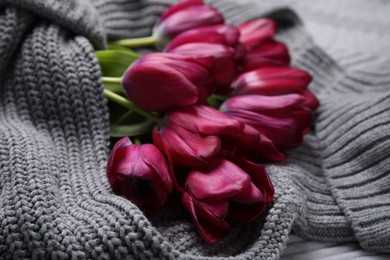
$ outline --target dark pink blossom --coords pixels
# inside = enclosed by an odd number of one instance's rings
[[[107,166],[107,173],[108,179],[114,192],[127,198],[144,210],[151,212],[156,212],[162,210],[166,204],[172,191],[172,183],[167,162],[165,158],[158,148],[151,144],[136,145],[132,144],[128,137],[124,137],[116,143],[111,153]]]

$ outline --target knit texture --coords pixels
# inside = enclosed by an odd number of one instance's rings
[[[147,217],[132,203],[112,193],[105,174],[105,166],[109,150],[108,115],[100,77],[100,70],[93,50],[103,48],[106,39],[116,39],[150,34],[154,21],[169,3],[161,0],[64,0],[0,0],[0,191],[0,256],[4,259],[153,259],[206,259],[210,257],[227,257],[245,259],[278,259],[283,252],[291,230],[304,237],[337,242],[357,240],[364,249],[390,252],[390,178],[388,166],[390,162],[389,84],[385,74],[358,73],[338,64],[313,42],[295,13],[287,8],[275,7],[274,1],[208,1],[227,16],[227,21],[235,24],[265,15],[274,18],[280,26],[278,38],[287,44],[291,51],[294,66],[308,70],[315,77],[310,87],[320,99],[321,105],[313,121],[313,130],[300,148],[290,151],[288,161],[267,166],[276,190],[274,205],[263,219],[248,225],[235,224],[229,237],[215,245],[206,245],[196,232],[189,216],[183,211],[172,211],[156,217]]]

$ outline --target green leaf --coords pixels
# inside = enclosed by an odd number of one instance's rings
[[[155,124],[152,120],[146,118],[134,111],[124,108],[113,102],[109,102],[108,106],[110,113],[110,136],[114,137],[133,136],[137,136],[152,132],[152,130]]]
[[[129,124],[121,125],[123,124],[116,125],[118,124],[110,124],[110,135],[113,137],[135,136],[141,135],[143,134],[152,132],[153,127],[155,124],[154,122],[148,119],[145,120],[138,123]]]
[[[140,57],[140,56],[132,51],[128,50],[103,50],[101,51],[96,51],[96,54],[99,61],[103,76],[108,77],[121,77],[129,66],[136,60]]]
[[[118,44],[112,43],[113,42],[109,43],[108,42],[106,50],[120,50],[133,53],[135,55],[139,55],[138,53],[133,50],[130,49],[122,46]]]

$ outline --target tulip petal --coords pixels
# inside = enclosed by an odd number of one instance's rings
[[[263,164],[254,163],[243,158],[240,158],[238,165],[248,173],[251,177],[252,182],[261,192],[266,202],[269,204],[272,202],[274,195],[274,188],[265,168],[265,165]]]
[[[279,42],[272,39],[268,39],[250,50],[247,54],[247,56],[251,56],[259,58],[268,58],[273,60],[277,60],[287,65],[290,63],[290,57],[288,49],[285,44]]]
[[[302,92],[303,97],[304,95],[305,100],[303,105],[313,111],[315,110],[319,107],[319,103],[318,99],[314,96],[312,92],[308,90],[306,90]]]
[[[226,45],[234,47],[238,43],[239,33],[238,29],[235,27],[230,25],[220,24],[222,25],[217,25],[197,28],[184,32],[180,34],[170,41],[168,45],[165,47],[165,51],[169,52],[179,46],[190,43],[210,43]]]
[[[161,184],[164,185],[165,190],[171,192],[172,190],[172,183],[169,172],[168,166],[166,160],[161,152],[157,148],[157,147],[151,144],[144,144],[140,149],[140,153],[145,164],[157,174],[159,178],[154,178],[161,180]]]
[[[190,131],[194,132],[198,132],[207,135],[217,135],[230,132],[235,132],[240,130],[244,127],[240,122],[213,108],[209,106],[204,106],[198,105],[184,108],[179,110],[170,112],[168,118],[172,122],[185,128]]]
[[[242,63],[240,69],[241,72],[247,72],[255,70],[260,68],[275,67],[287,67],[286,63],[280,61],[253,55],[245,55],[243,58]]]
[[[207,168],[195,170],[191,171],[187,178],[187,186],[189,190],[197,200],[212,202],[210,201],[219,201],[225,198],[228,198],[237,194],[250,185],[250,177],[240,168],[231,162],[223,159],[217,159],[212,162],[210,162]]]
[[[177,12],[179,12],[193,6],[200,6],[204,5],[204,4],[203,0],[184,0],[186,1],[182,1],[171,6],[161,15],[160,20],[164,20],[165,19],[171,15]]]
[[[231,197],[231,200],[241,204],[247,204],[256,203],[262,201],[266,200],[265,199],[263,195],[259,189],[252,183],[250,183],[250,185],[246,188],[241,191],[237,194]]]
[[[203,239],[210,244],[215,243],[221,240],[227,236],[230,231],[230,227],[228,223],[223,219],[218,218],[210,216],[206,211],[202,210],[202,207],[197,206],[194,201],[194,200],[188,193],[184,192],[182,196],[182,201],[183,205],[191,215],[196,228]]]
[[[276,24],[273,20],[266,18],[262,18],[250,21],[249,21],[238,26],[238,28],[240,31],[240,42],[247,46],[250,49],[259,44],[263,41],[268,39],[272,37],[276,32],[277,28]]]
[[[169,38],[173,38],[183,32],[190,30],[190,29],[213,25],[222,24],[224,23],[224,19],[222,15],[214,8],[210,6],[197,6],[191,6],[182,10],[176,12],[172,12],[169,16],[165,16],[154,28],[154,33],[161,37],[159,34],[163,35]]]
[[[153,130],[153,144],[157,147],[164,153],[167,158],[168,165],[169,169],[169,174],[173,184],[173,187],[177,190],[181,192],[185,191],[184,190],[184,182],[179,182],[179,181],[175,173],[174,162],[172,156],[170,152],[166,147],[160,133],[156,127]]]
[[[196,132],[191,132],[175,124],[171,123],[170,125],[165,128],[161,128],[161,135],[164,140],[164,142],[166,149],[170,150],[170,153],[174,162],[181,165],[190,166],[200,166],[205,164],[220,151],[220,139],[215,136],[202,136]]]
[[[312,78],[307,72],[298,69],[294,69],[286,67],[276,67],[272,68],[261,68],[241,74],[232,84],[234,90],[232,94],[237,95],[250,94],[273,95],[280,95],[296,93],[301,93],[305,91]]]
[[[259,146],[257,147],[257,151],[264,157],[267,159],[275,161],[282,161],[287,159],[287,156],[276,148],[272,141],[266,136],[264,135],[260,135],[260,141],[261,139]]]
[[[286,95],[273,96],[253,95],[235,96],[228,99],[221,105],[220,110],[225,113],[231,114],[232,111],[251,111],[260,113],[264,112],[271,113],[275,113],[279,111],[285,111],[289,109],[300,105],[304,102],[304,98],[300,95],[296,94],[288,94]]]
[[[225,45],[212,43],[206,43],[203,42],[199,43],[189,43],[181,45],[170,51],[172,53],[190,56],[198,57],[214,57],[214,63],[213,70],[214,74],[215,82],[218,86],[225,86],[230,85],[237,73],[235,59],[234,54],[235,56],[234,50],[230,47]]]

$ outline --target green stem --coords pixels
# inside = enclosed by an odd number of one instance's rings
[[[129,118],[133,113],[134,111],[132,110],[130,110],[127,112],[116,121],[115,124],[119,125]]]
[[[146,37],[137,38],[129,39],[125,39],[114,42],[113,42],[114,44],[129,48],[140,47],[148,46],[152,46],[156,44],[157,40],[154,36],[150,36]]]
[[[120,84],[121,84],[121,82],[122,78],[118,77],[102,77],[102,81],[105,83]]]
[[[112,101],[129,109],[131,109],[143,116],[159,124],[162,122],[162,118],[150,112],[138,107],[134,103],[123,97],[109,90],[105,89],[104,88],[104,93],[107,98]]]

